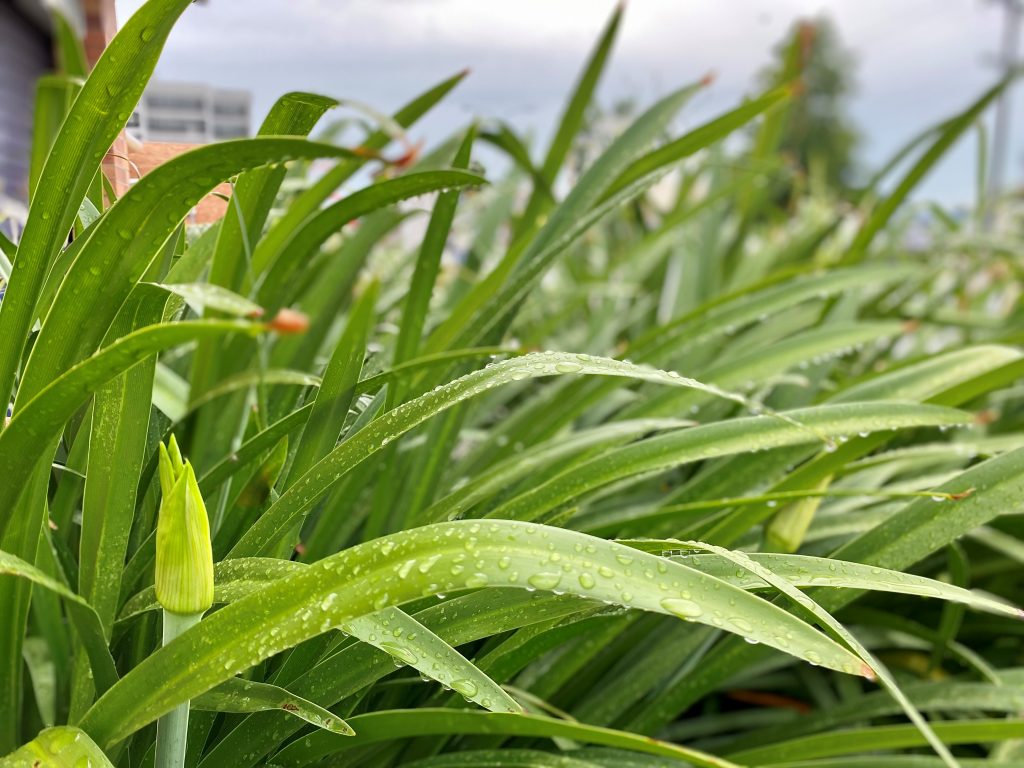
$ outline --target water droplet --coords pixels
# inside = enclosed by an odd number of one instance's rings
[[[462,695],[467,698],[471,698],[477,694],[478,690],[478,686],[470,680],[460,679],[458,680],[453,680],[450,684],[451,688]]]
[[[560,584],[561,580],[561,574],[555,573],[539,572],[528,577],[527,582],[536,589],[547,590],[552,590]]]
[[[732,625],[742,632],[750,632],[754,629],[749,621],[741,617],[733,617],[728,620]]]
[[[408,665],[414,665],[419,659],[412,651],[405,647],[394,643],[383,642],[378,646],[383,650],[392,656]]]
[[[702,607],[693,601],[683,598],[665,598],[660,603],[661,607],[670,613],[684,619],[689,620],[702,616],[704,612]]]

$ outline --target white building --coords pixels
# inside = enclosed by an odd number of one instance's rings
[[[148,85],[138,106],[127,123],[127,129],[136,138],[143,142],[152,141],[197,144],[249,136],[251,95],[246,91],[221,89],[202,84],[153,81]]]

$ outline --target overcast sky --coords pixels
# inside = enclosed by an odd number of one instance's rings
[[[252,91],[256,125],[279,94],[289,90],[308,90],[360,100],[389,111],[448,75],[469,66],[471,75],[438,110],[413,130],[413,137],[436,141],[474,117],[500,117],[540,137],[546,136],[585,57],[615,4],[615,0],[517,0],[508,3],[477,0],[210,0],[189,8],[173,32],[156,73],[157,79],[196,81]],[[717,82],[682,116],[681,128],[729,107],[752,90],[753,77],[770,56],[771,49],[795,19],[825,11],[836,21],[846,45],[856,53],[858,90],[850,111],[865,136],[862,157],[867,164],[877,164],[915,132],[963,107],[997,78],[992,59],[1000,41],[1001,11],[993,0],[631,0],[599,97],[607,103],[629,96],[643,103],[714,70]],[[927,180],[922,193],[947,203],[970,202],[974,191],[975,143],[969,136]],[[1019,182],[1024,151],[1024,130],[1015,130],[1010,179]],[[122,22],[142,4],[142,0],[116,0]],[[1017,108],[1017,126],[1024,129],[1024,107]]]

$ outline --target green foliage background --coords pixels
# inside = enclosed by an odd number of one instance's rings
[[[156,718],[191,700],[187,766],[698,766],[1023,765],[1019,518],[1024,490],[1019,224],[1008,203],[995,233],[939,209],[910,201],[916,185],[979,121],[1005,81],[910,142],[850,205],[825,188],[797,186],[783,146],[799,95],[800,60],[792,46],[767,90],[683,135],[673,121],[706,82],[691,83],[647,108],[607,146],[586,146],[585,117],[616,37],[619,12],[606,25],[540,158],[508,124],[475,123],[418,156],[404,133],[461,82],[462,73],[429,89],[349,146],[306,138],[338,100],[304,92],[283,95],[254,138],[198,148],[149,173],[116,202],[98,169],[135,103],[186,0],[151,0],[127,23],[87,79],[70,27],[58,20],[63,72],[40,81],[30,217],[16,242],[0,240],[7,289],[0,308],[0,385],[11,395],[12,419],[0,432],[0,745],[1,765],[151,765]],[[210,517],[216,573],[215,607],[202,621],[162,648],[153,580],[157,444],[173,433],[195,468]],[[235,189],[225,219],[202,233],[182,224],[191,208],[223,180]],[[486,180],[474,156],[483,142],[508,155],[511,172]],[[737,131],[753,135],[742,153],[722,146]]]

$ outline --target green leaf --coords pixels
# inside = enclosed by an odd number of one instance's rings
[[[32,140],[29,161],[29,200],[33,198],[41,174],[54,140],[71,105],[81,88],[81,77],[60,74],[40,76],[35,85],[35,98],[32,119]]]
[[[652,172],[690,156],[726,137],[745,125],[757,116],[791,98],[793,89],[789,85],[772,90],[730,111],[637,159],[618,175],[614,182],[605,192],[606,198]]]
[[[1023,618],[1019,608],[986,594],[962,588],[940,581],[898,571],[832,558],[764,553],[750,553],[749,558],[797,587],[827,587],[879,591],[935,598],[962,604],[973,609],[1017,619]],[[678,555],[678,561],[745,589],[763,589],[764,585],[757,577],[745,570],[741,575],[730,561],[712,554]],[[673,542],[654,543],[649,546],[640,541],[645,551],[672,548]],[[686,549],[682,542],[674,542],[681,549]]]
[[[857,754],[862,752],[924,746],[926,742],[922,734],[913,726],[891,725],[847,729],[834,733],[805,737],[767,747],[738,752],[730,757],[749,763],[765,766],[786,762],[811,760],[815,758]],[[1018,739],[1024,736],[1024,721],[1013,719],[1009,720],[976,720],[939,722],[934,725],[935,734],[947,745],[973,744],[986,744],[1007,739]]]
[[[894,337],[902,333],[903,328],[900,323],[860,322],[856,323],[835,323],[790,336],[774,344],[760,345],[755,349],[735,354],[724,353],[719,360],[701,372],[701,378],[725,388],[750,388],[752,383],[767,382],[791,369],[808,366],[812,360],[820,363],[843,355],[876,340]],[[663,392],[647,397],[625,411],[626,416],[654,416],[662,414],[684,413],[709,398],[698,393]]]
[[[241,285],[242,274],[252,256],[252,248],[262,232],[267,216],[286,173],[285,167],[254,168],[242,174],[235,183],[229,207],[218,231],[217,240],[212,258],[209,280],[212,285],[234,290]],[[310,93],[292,92],[284,95],[275,102],[259,130],[259,136],[287,136],[306,137],[324,113],[338,104],[337,99]]]
[[[35,768],[40,765],[49,768],[79,768],[83,766],[91,766],[95,768],[113,768],[113,765],[87,734],[77,728],[66,726],[58,726],[43,730],[36,738],[9,755],[0,759],[0,768]]]
[[[426,352],[435,353],[458,346],[473,346],[486,343],[519,303],[524,300],[548,267],[585,232],[613,211],[645,191],[658,180],[655,174],[627,187],[569,223],[564,234],[539,251],[527,266],[514,271],[521,261],[516,250],[511,250],[494,270],[460,301],[448,318],[434,329],[424,346]]]
[[[261,138],[234,141],[196,148],[156,168],[141,179],[86,234],[87,239],[56,293],[53,309],[44,320],[18,389],[18,400],[25,401],[64,370],[95,351],[117,313],[161,247],[174,232],[189,210],[219,183],[245,169],[296,158],[328,157],[347,154],[346,150],[296,139]],[[6,296],[3,317],[8,313]]]
[[[275,763],[283,766],[300,766],[349,748],[398,738],[442,734],[494,734],[506,736],[561,738],[595,744],[601,744],[682,761],[686,764],[708,768],[739,768],[735,763],[697,750],[620,731],[534,715],[519,715],[448,710],[417,709],[404,711],[380,712],[357,716],[351,720],[358,734],[346,742],[323,738],[317,735],[299,741],[281,751],[275,758]]]
[[[860,658],[873,679],[877,680],[889,692],[929,745],[949,768],[959,768],[959,764],[947,747],[937,736],[929,723],[904,693],[888,669],[863,646],[859,640],[813,599],[767,568],[748,557],[745,553],[727,550],[716,546],[698,543],[694,546],[724,558],[772,586],[788,599],[814,617],[815,621],[840,641]]]
[[[51,149],[41,173],[38,189],[32,199],[28,220],[19,245],[19,252],[6,294],[0,319],[0,399],[6,399],[11,392],[28,332],[35,319],[32,315],[45,273],[71,228],[80,204],[100,165],[103,157],[139,100],[170,30],[180,14],[190,5],[191,0],[162,0],[148,3],[130,18],[106,48],[72,106]]]
[[[185,405],[179,421],[221,397],[256,386],[285,385],[300,387],[320,387],[321,377],[300,371],[273,369],[264,370],[248,370],[224,378],[217,384]]]
[[[473,506],[497,491],[510,487],[515,483],[545,468],[566,456],[599,453],[608,448],[654,432],[693,426],[693,422],[675,419],[642,419],[614,422],[572,434],[561,440],[547,442],[528,450],[516,453],[505,460],[491,466],[487,471],[477,474],[472,480],[438,501],[422,513],[422,521],[429,522],[457,519]]]
[[[397,366],[413,358],[419,347],[431,298],[434,292],[442,254],[447,244],[459,197],[458,190],[444,192],[438,196],[418,256],[408,295],[405,302],[394,354],[393,364]],[[473,142],[476,136],[476,129],[473,125],[466,134],[452,164],[454,168],[468,169]]]
[[[197,283],[179,284],[156,283],[152,284],[184,299],[195,313],[202,316],[210,309],[235,317],[248,318],[256,318],[263,315],[263,308],[235,292],[211,283]]]
[[[415,618],[454,647],[485,638],[491,635],[574,614],[580,610],[580,601],[567,596],[559,597],[546,593],[529,593],[521,589],[484,589],[438,602],[432,600],[415,614]],[[361,643],[354,643],[319,661],[290,684],[293,690],[327,707],[383,678],[394,671],[393,656]],[[203,768],[228,765],[252,765],[297,730],[288,720],[268,713],[253,716],[225,737],[203,760]],[[588,608],[594,604],[584,601],[581,606]]]
[[[745,325],[781,312],[800,303],[815,299],[824,299],[837,294],[873,287],[884,287],[897,281],[909,279],[917,274],[919,268],[892,264],[877,265],[871,264],[855,268],[831,270],[818,275],[804,276],[767,286],[757,286],[741,291],[737,295],[716,300],[664,325],[655,327],[643,333],[631,347],[631,353],[646,360],[660,360],[668,352],[676,354],[683,349],[698,342],[724,338]]]
[[[378,296],[377,285],[372,283],[364,292],[352,310],[344,331],[324,372],[324,378],[316,393],[311,412],[291,465],[290,476],[294,478],[300,477],[335,447],[356,390],[356,385],[361,372]]]
[[[233,290],[243,289],[253,282],[252,268],[253,250],[262,233],[269,213],[286,173],[284,166],[253,168],[240,175],[234,183],[227,211],[220,223],[212,253],[208,280],[212,286]],[[309,93],[293,92],[282,96],[273,105],[258,132],[259,136],[307,136],[324,113],[338,104],[336,99]],[[210,344],[200,344],[191,368],[193,388],[198,392],[206,390],[222,368],[222,363],[231,363]]]
[[[307,218],[317,212],[321,205],[337,187],[362,167],[366,161],[365,157],[357,156],[339,163],[296,199],[276,222],[272,224],[267,233],[255,247],[253,252],[252,271],[256,278],[260,277],[268,266],[277,260],[280,252]],[[401,127],[408,128],[447,95],[469,72],[463,71],[443,81],[414,99],[395,113],[394,120]],[[391,135],[383,130],[377,130],[365,139],[361,146],[367,150],[374,151],[384,148],[391,140]],[[248,280],[242,287],[247,290],[252,287]]]
[[[659,436],[611,451],[557,476],[490,511],[488,517],[525,520],[537,519],[542,514],[611,483],[631,478],[639,478],[684,464],[740,453],[749,453],[787,446],[815,443],[823,437],[838,440],[847,435],[927,426],[962,425],[969,422],[969,417],[962,412],[933,406],[891,402],[814,407],[785,413],[786,421],[766,416],[732,419]]]
[[[120,598],[122,576],[136,505],[139,474],[142,468],[151,412],[155,355],[150,355],[100,388],[94,398],[88,436],[88,459],[83,496],[78,566],[78,590],[95,608],[102,621],[105,634],[109,636]],[[115,320],[111,335],[116,337],[159,321],[165,302],[158,294],[135,302]],[[72,716],[78,716],[92,697],[93,684],[84,677],[80,657],[75,664]]]
[[[462,521],[412,529],[351,548],[314,564],[220,610],[140,663],[88,710],[80,724],[102,744],[115,743],[174,707],[278,652],[356,618],[421,596],[487,586],[512,586],[557,591],[675,616],[723,628],[791,654],[805,655],[824,666],[857,674],[862,666],[855,657],[790,614],[739,589],[681,565],[619,545],[564,530],[508,521]]]
[[[542,176],[539,169],[534,165],[527,147],[522,140],[507,123],[499,120],[495,126],[489,127],[480,131],[479,138],[504,152],[519,168],[529,175],[535,186],[536,192],[546,198],[545,206],[549,207],[554,201],[550,186]]]
[[[68,614],[76,629],[87,653],[98,691],[106,690],[117,681],[118,677],[113,660],[108,649],[103,624],[96,612],[89,603],[59,582],[53,579],[32,565],[9,553],[0,551],[0,570],[3,574],[27,580],[52,592],[63,599],[68,610]]]
[[[346,722],[329,711],[295,695],[283,688],[274,685],[235,678],[231,678],[189,702],[192,709],[220,712],[247,713],[275,710],[284,711],[316,727],[335,734],[350,736],[355,733]]]
[[[405,199],[436,191],[486,183],[482,177],[465,171],[455,170],[439,170],[414,173],[380,182],[355,192],[312,216],[294,235],[283,248],[275,260],[266,266],[264,276],[257,286],[259,301],[267,307],[275,308],[286,303],[284,291],[290,287],[294,274],[326,240],[348,222]]]
[[[521,712],[522,708],[496,683],[437,635],[397,608],[389,607],[379,612],[352,620],[341,626],[343,631],[391,655],[397,664],[408,665],[484,708],[494,712]]]
[[[734,396],[672,372],[661,371],[605,358],[548,351],[495,363],[405,403],[374,421],[345,441],[293,483],[281,497],[242,537],[229,554],[232,558],[265,554],[297,523],[315,501],[320,498],[351,469],[401,435],[436,414],[495,387],[542,376],[583,374],[625,377],[650,381],[666,385],[697,389],[732,399]],[[807,432],[796,424],[796,432]]]
[[[214,603],[221,604],[230,603],[249,595],[282,577],[302,571],[306,566],[302,563],[274,558],[240,558],[214,563]],[[123,622],[149,611],[155,611],[161,608],[156,598],[155,587],[150,586],[135,595],[124,604],[118,620]]]
[[[529,749],[508,749],[506,750],[467,750],[455,753],[437,755],[409,764],[417,768],[489,768],[503,765],[507,768],[595,768],[599,764],[578,758],[574,754],[579,750],[572,750],[570,754],[549,752]],[[661,756],[652,765],[663,765],[667,757]],[[626,757],[629,753],[616,752],[617,756]],[[633,768],[632,762],[623,763]]]
[[[537,219],[551,204],[550,191],[584,122],[586,114],[606,65],[620,25],[624,8],[620,4],[612,14],[590,56],[568,101],[539,170],[540,184],[535,184],[519,222],[520,231],[531,231],[536,225]]]
[[[95,355],[75,365],[49,384],[34,398],[16,411],[11,421],[11,425],[32,424],[25,429],[5,429],[0,435],[0,474],[9,477],[27,477],[41,454],[70,417],[102,385],[136,364],[142,357],[187,341],[234,332],[251,333],[259,332],[263,326],[237,321],[224,320],[218,321],[204,320],[146,327],[134,332],[113,343]],[[5,483],[0,488],[0,533],[7,527],[13,513],[14,503],[22,489],[15,484]]]
[[[643,177],[609,193],[609,181],[622,172],[642,149],[656,138],[674,116],[703,84],[696,84],[678,90],[666,96],[645,112],[609,147],[579,179],[563,202],[554,209],[540,230],[519,253],[515,245],[495,274],[495,280],[481,282],[463,301],[467,309],[455,313],[434,332],[427,350],[434,351],[453,346],[472,346],[483,343],[509,319],[509,315],[557,256],[600,218],[642,192],[659,178],[660,167],[655,167]]]
[[[871,212],[858,231],[843,257],[844,264],[862,260],[875,236],[889,221],[895,212],[919,183],[956,142],[977,120],[984,111],[1010,84],[1016,77],[1017,73],[1011,73],[1002,79],[960,114],[942,125],[934,141],[908,171],[890,195],[886,197],[878,207]]]
[[[832,556],[838,559],[894,570],[905,570],[928,555],[1015,505],[1024,491],[1024,449],[1019,449],[976,465],[935,490],[942,492],[967,495],[954,505],[938,504],[928,499],[915,500],[884,522],[839,548]],[[678,711],[699,695],[701,688],[715,685],[717,680],[729,677],[751,652],[750,648],[730,644],[725,645],[682,685],[637,717],[631,725],[641,730],[666,711]],[[826,609],[834,613],[857,598],[860,593],[852,590],[839,590],[814,597]]]
[[[392,607],[376,613],[351,620],[341,627],[344,632],[388,654],[400,665],[408,665],[489,710],[507,712],[518,712],[522,709],[505,691],[432,631],[399,609]],[[239,558],[218,563],[215,567],[216,578],[214,603],[231,603],[251,595],[274,581],[302,571],[307,567],[301,563],[270,558]],[[153,588],[148,588],[127,602],[121,614],[124,621],[159,608]]]

